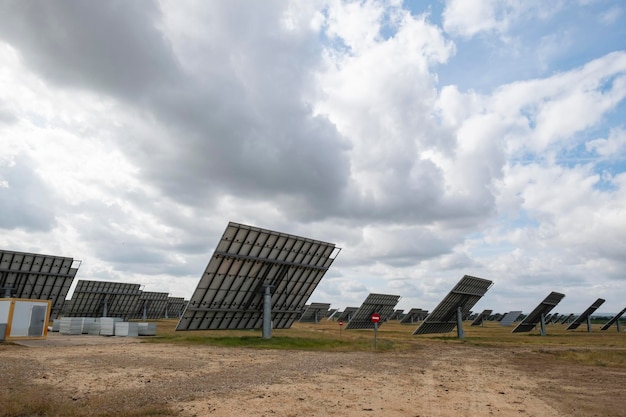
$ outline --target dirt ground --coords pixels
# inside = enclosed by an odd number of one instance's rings
[[[225,348],[202,345],[180,345],[138,342],[137,338],[86,336],[65,336],[52,333],[45,341],[0,345],[0,390],[14,378],[29,377],[33,383],[54,388],[61,395],[80,403],[100,396],[126,402],[129,407],[142,406],[153,401],[166,402],[173,414],[184,417],[223,416],[331,416],[485,417],[489,416],[616,417],[625,415],[626,369],[574,364],[554,359],[550,353],[525,347],[499,348],[440,343],[424,343],[410,352],[311,352]]]

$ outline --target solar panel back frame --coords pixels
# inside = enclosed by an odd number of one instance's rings
[[[10,292],[10,297],[16,298],[50,300],[51,304],[50,318],[57,318],[61,312],[67,295],[80,266],[80,262],[68,257],[66,257],[4,250],[0,250],[0,297],[3,290]]]
[[[250,329],[262,327],[263,290],[266,285],[272,288],[272,320],[274,329],[289,328],[301,312],[302,308],[334,260],[338,249],[334,244],[231,222],[230,221],[175,330],[223,329]]]
[[[460,306],[462,316],[466,316],[492,285],[492,281],[468,275],[465,275],[445,297],[439,304],[424,320],[412,334],[446,333],[452,331],[457,325],[457,313]]]
[[[542,315],[544,316],[552,310],[565,296],[564,294],[553,291],[527,316],[512,330],[512,333],[521,332],[527,332],[533,330],[540,322]]]
[[[371,315],[377,312],[380,316],[380,322],[377,323],[379,327],[390,317],[392,316],[394,309],[401,297],[397,295],[370,293],[366,298],[362,304],[354,314],[346,326],[346,330],[359,329],[374,329],[374,324],[371,320]]]

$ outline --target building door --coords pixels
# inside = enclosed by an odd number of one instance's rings
[[[31,311],[31,317],[28,334],[30,336],[44,336],[44,325],[46,324],[46,320],[47,306],[41,306],[33,305]]]

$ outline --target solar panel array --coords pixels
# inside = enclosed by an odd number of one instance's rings
[[[626,313],[626,308],[623,309],[623,310],[607,322],[601,329],[602,330],[607,330],[613,324],[617,322],[621,318],[624,313]],[[619,322],[618,324],[618,331],[619,329]]]
[[[248,329],[261,328],[263,322],[264,288],[271,287],[272,324],[274,329],[289,328],[298,317],[311,294],[317,286],[332,263],[339,250],[334,244],[236,223],[230,222],[219,242],[175,330],[232,329]]]
[[[465,275],[431,313],[426,318],[414,332],[413,334],[446,333],[452,331],[457,325],[457,315],[459,307],[463,316],[467,315],[473,307],[488,290],[492,286],[492,281],[481,278]]]
[[[590,315],[598,309],[606,300],[599,298],[570,324],[565,330],[573,330],[577,328],[590,317]]]
[[[471,326],[478,326],[482,325],[483,321],[490,315],[491,315],[492,311],[491,309],[486,309],[476,316],[471,324]]]
[[[390,320],[401,320],[401,319],[403,316],[404,309],[396,309],[392,315],[389,319]]]
[[[142,292],[139,284],[133,284],[117,282],[103,281],[79,280],[73,294],[71,302],[67,304],[63,310],[62,315],[68,317],[116,317],[128,319],[134,316],[137,306],[139,298]]]
[[[167,309],[165,318],[169,318],[174,317],[180,318],[189,300],[186,300],[182,297],[168,297]]]
[[[374,324],[371,320],[371,315],[375,313],[380,314],[380,321],[378,327],[393,315],[394,309],[400,299],[400,296],[394,295],[370,293],[359,308],[354,314],[346,327],[346,330],[353,329],[374,329]]]
[[[500,319],[499,324],[502,326],[509,326],[513,325],[514,322],[518,320],[522,313],[522,311],[512,311],[505,313],[503,317]]]
[[[320,319],[325,318],[328,311],[330,307],[330,303],[312,303],[306,307],[299,319],[299,322],[307,322],[318,323]]]
[[[350,321],[359,308],[357,307],[346,307],[343,312],[342,312],[337,316],[337,320],[348,321]]]
[[[549,323],[557,323],[561,317],[562,316],[558,313],[556,313],[551,316]]]
[[[164,318],[168,304],[169,294],[164,292],[153,292],[141,291],[139,298],[137,300],[137,305],[135,306],[134,313],[131,318],[142,319],[157,319]]]
[[[16,298],[51,300],[51,318],[57,318],[62,310],[65,300],[80,265],[80,261],[76,261],[72,258],[4,250],[0,250],[0,298],[4,296]]]
[[[330,320],[337,312],[339,310],[335,309],[329,309],[326,314],[326,318]]]
[[[400,322],[403,324],[412,324],[419,321],[423,320],[427,317],[428,313],[428,311],[420,308],[413,308],[409,310],[409,311],[402,319]]]
[[[534,329],[541,321],[541,317],[550,312],[566,295],[556,292],[551,292],[531,313],[512,330],[513,333],[520,332],[528,332]]]

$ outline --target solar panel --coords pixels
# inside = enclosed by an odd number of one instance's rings
[[[492,281],[481,278],[465,275],[439,304],[425,319],[412,334],[446,333],[452,331],[459,323],[458,317],[464,317],[488,290],[492,286]],[[458,327],[459,337],[463,337],[462,329]]]
[[[505,313],[503,317],[499,320],[499,325],[504,326],[509,326],[513,325],[514,322],[518,320],[518,319],[522,313],[522,311],[511,311],[506,313]]]
[[[80,261],[76,261],[72,258],[4,250],[0,250],[0,297],[15,298],[51,300],[51,309],[50,318],[58,318],[70,288],[80,265]]]
[[[337,320],[348,321],[350,321],[355,313],[357,312],[359,308],[357,307],[346,307],[343,312],[342,312],[338,315]]]
[[[575,314],[571,313],[568,316],[564,315],[563,318],[560,319],[560,323],[562,324],[566,323],[570,323]]]
[[[182,297],[168,297],[168,302],[166,311],[165,318],[174,317],[180,318],[189,300],[186,300]]]
[[[62,315],[68,317],[118,317],[126,320],[135,314],[139,298],[142,292],[139,284],[123,283],[119,282],[103,281],[79,280],[72,296],[72,300],[63,310]]]
[[[566,295],[556,292],[551,292],[531,313],[512,330],[513,333],[520,332],[528,332],[534,329],[536,325],[541,323],[542,325],[542,335],[545,335],[545,328],[543,324],[545,324],[545,315],[557,305]]]
[[[582,323],[587,321],[590,317],[592,313],[596,311],[606,300],[599,298],[570,324],[565,330],[573,330],[579,327]],[[588,330],[590,331],[590,327]]]
[[[428,311],[420,308],[412,308],[403,318],[401,321],[402,324],[413,324],[426,318],[428,314]]]
[[[137,301],[137,304],[131,318],[146,320],[151,319],[157,319],[164,318],[168,303],[169,294],[164,292],[154,292],[142,291]]]
[[[491,309],[487,309],[489,310],[484,310],[479,314],[477,316],[473,321],[470,326],[478,326],[482,325],[484,320],[490,315],[491,315],[492,311]]]
[[[175,330],[247,329],[265,328],[263,321],[264,301],[271,299],[271,318],[275,329],[289,328],[298,317],[311,294],[315,289],[332,263],[339,250],[334,244],[236,223],[230,222],[219,242]]]
[[[605,330],[609,328],[613,323],[617,323],[617,328],[619,333],[620,329],[620,325],[619,321],[622,315],[626,312],[626,308],[623,309],[623,310],[607,322],[601,329],[601,330]]]
[[[556,313],[552,315],[550,320],[549,323],[557,323],[561,317],[562,316],[558,313]]]
[[[389,320],[401,320],[401,319],[403,316],[404,309],[395,309],[393,313]]]
[[[325,318],[328,311],[330,307],[330,303],[311,303],[304,311],[299,319],[299,322],[307,322],[318,323],[321,318]]]
[[[326,318],[330,320],[337,312],[339,310],[335,309],[329,309],[326,314]]]
[[[400,296],[394,295],[370,293],[362,304],[354,314],[346,327],[346,330],[353,329],[374,329],[374,324],[371,320],[371,315],[377,312],[380,316],[379,326],[391,317],[397,304],[400,300]]]

